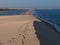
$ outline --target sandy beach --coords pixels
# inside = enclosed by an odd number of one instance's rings
[[[60,36],[55,30],[55,29],[48,24],[42,21],[31,15],[30,15],[29,11],[28,13],[26,13],[22,15],[18,15],[6,16],[0,16],[0,45],[60,45]]]
[[[17,15],[19,16],[14,15],[16,16],[0,16],[0,44],[3,45],[39,45],[39,41],[36,35],[35,36],[35,31],[33,25],[33,21],[35,20],[39,20],[34,17],[30,15]]]

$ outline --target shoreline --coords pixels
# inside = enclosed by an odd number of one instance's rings
[[[26,13],[24,15],[0,16],[0,35],[1,37],[0,37],[0,43],[5,45],[9,45],[10,43],[12,45],[14,44],[14,45],[23,45],[24,44],[24,45],[44,45],[45,44],[45,45],[49,45],[49,43],[52,44],[52,41],[54,45],[55,45],[55,41],[59,42],[56,40],[56,34],[58,36],[57,38],[59,39],[59,34],[55,30],[53,27],[50,26],[51,25],[45,22],[39,18],[35,16],[32,15],[29,15],[28,14],[26,15]],[[4,39],[3,37],[5,37]],[[47,41],[49,41],[47,42]],[[2,41],[1,41],[2,40]],[[60,42],[60,41],[59,41]],[[2,42],[2,43],[1,42]]]
[[[4,16],[0,16],[0,44],[7,45],[47,45],[51,44],[52,45],[52,44],[55,45],[59,45],[57,43],[59,42],[60,42],[59,38],[60,40],[59,36],[60,38],[59,32],[57,32],[55,28],[50,24],[44,20],[38,17],[31,14],[31,10],[28,11],[23,13],[24,14],[18,15],[10,15],[6,16],[8,15]],[[53,42],[54,43],[52,43],[52,42]],[[56,43],[55,43],[55,42],[56,42]]]
[[[58,32],[55,26],[52,26],[54,25],[49,22],[43,19],[36,16],[32,15],[33,16],[45,23],[46,23],[51,26],[51,27],[55,29],[56,32],[60,33],[59,30]],[[23,14],[17,15],[18,14],[14,15],[3,15],[3,18],[5,16],[6,18],[6,16],[10,17],[11,16],[15,16],[26,15],[30,15],[31,14],[30,11],[28,12],[25,13],[25,11]],[[0,17],[2,17],[1,15]]]
[[[51,26],[51,27],[55,29],[56,32],[60,33],[58,30],[57,32],[58,28],[57,30],[56,27],[54,25],[47,21],[34,15],[31,16],[33,16],[45,23],[46,23]],[[16,15],[18,14],[14,15],[3,15],[3,17],[6,16],[15,16],[26,15],[30,15],[31,13],[31,11],[27,11],[27,12],[22,13],[24,14]],[[1,17],[1,16],[0,15],[0,17]]]
[[[36,16],[35,17],[45,23],[46,23],[54,29],[55,29],[56,32],[59,33],[60,33],[58,30],[60,29],[57,29],[57,27],[52,24],[52,23],[48,21],[43,19]],[[34,15],[33,14],[33,16],[34,16]]]

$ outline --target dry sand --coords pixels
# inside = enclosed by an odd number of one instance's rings
[[[36,21],[40,21],[34,17],[30,15],[16,15],[18,16],[15,15],[13,16],[0,16],[0,45],[40,45],[40,43],[35,33],[35,30],[33,26],[33,21],[38,20]]]

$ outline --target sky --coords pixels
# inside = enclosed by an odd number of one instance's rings
[[[41,8],[45,9],[46,8],[58,8],[56,9],[60,8],[60,0],[0,0],[0,8]]]

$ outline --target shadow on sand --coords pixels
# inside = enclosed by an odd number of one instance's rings
[[[34,21],[33,23],[34,29],[35,27],[36,34],[40,42],[40,45],[60,45],[60,34],[57,32],[56,32],[54,28],[48,24],[44,22],[42,22]]]

